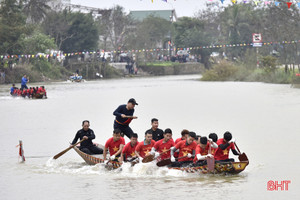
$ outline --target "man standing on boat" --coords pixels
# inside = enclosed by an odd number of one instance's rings
[[[138,119],[137,118],[136,116],[133,116],[134,110],[135,105],[139,105],[138,104],[134,98],[130,98],[132,99],[129,99],[127,104],[121,105],[116,109],[113,113],[116,117],[114,121],[114,129],[120,129],[123,134],[122,135],[122,136],[125,135],[130,139],[131,135],[133,132],[131,128],[129,126],[130,122],[134,119]]]
[[[121,130],[119,129],[114,129],[113,133],[113,137],[109,138],[106,142],[103,155],[104,159],[105,160],[106,160],[107,150],[109,150],[110,155],[109,159],[113,161],[117,161],[117,160],[120,156],[122,151],[125,144],[125,141],[123,137],[121,137]]]
[[[95,139],[95,135],[92,129],[89,128],[90,124],[91,123],[87,120],[85,120],[82,122],[82,126],[83,128],[77,132],[75,137],[72,143],[70,144],[74,145],[77,141],[79,139],[81,140],[85,138],[87,140],[85,140],[80,144],[80,148],[79,149],[83,152],[87,154],[101,154],[103,153],[103,149],[100,148],[93,144],[92,140]]]
[[[158,141],[164,138],[164,134],[163,130],[162,130],[158,128],[159,122],[158,124],[158,119],[154,118],[151,121],[151,127],[152,125],[151,129],[147,130],[146,132],[147,132],[151,131],[152,133],[152,139],[156,141]]]
[[[27,82],[29,82],[29,76],[28,79],[26,75],[24,75],[21,80],[21,90],[25,89],[24,88],[28,89],[27,84],[26,86]]]
[[[214,156],[216,161],[219,162],[234,162],[234,159],[229,159],[229,155],[230,149],[234,155],[240,155],[235,149],[234,142],[235,144],[235,139],[233,138],[231,133],[227,131],[226,133],[225,131],[223,138],[220,138],[217,142],[218,147],[215,152]]]

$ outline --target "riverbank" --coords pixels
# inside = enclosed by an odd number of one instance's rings
[[[101,77],[105,79],[116,78],[129,77],[140,76],[138,77],[151,76],[178,75],[193,74],[201,74],[204,70],[204,66],[199,63],[187,63],[165,62],[155,62],[138,64],[136,65],[137,69],[135,74],[130,74],[126,68],[126,63],[119,63],[122,67],[122,69],[114,67],[110,63],[100,62],[91,62],[73,63],[69,64],[65,67],[49,63],[49,62],[40,61],[32,65],[28,64],[18,65],[12,68],[7,68],[4,70],[5,74],[5,80],[3,83],[11,84],[20,82],[21,78],[25,74],[30,77],[30,83],[37,82],[60,81],[68,80],[70,76],[76,72],[80,75],[87,80],[95,80]]]
[[[266,83],[285,84],[291,84],[296,87],[300,82],[300,76],[297,75],[300,73],[300,70],[295,68],[291,69],[282,68],[276,67],[272,68],[264,67],[257,68],[255,67],[251,67],[241,64],[234,63],[225,61],[223,61],[218,64],[214,65],[211,69],[204,72],[202,78],[199,80],[204,81],[230,81],[253,82],[262,82]]]

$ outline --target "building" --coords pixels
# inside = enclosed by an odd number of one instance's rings
[[[129,16],[131,16],[131,18],[138,21],[142,21],[146,18],[151,15],[157,17],[159,17],[172,22],[176,22],[177,18],[177,16],[175,10],[146,10],[142,11],[130,11]]]

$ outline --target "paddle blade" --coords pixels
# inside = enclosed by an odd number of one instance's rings
[[[209,171],[211,172],[214,171],[215,165],[215,161],[213,157],[209,157],[207,158],[206,158],[208,170]]]
[[[54,156],[53,159],[57,159],[58,158],[67,152],[75,146],[79,144],[85,140],[87,139],[83,139],[81,140],[75,144],[73,145],[72,145],[66,149],[59,153]]]
[[[154,159],[154,155],[150,154],[146,156],[145,156],[143,160],[142,161],[143,163],[147,163],[153,161]]]
[[[244,161],[250,162],[249,161],[246,154],[244,153],[243,153],[238,156],[240,157],[238,157],[241,162]]]
[[[172,164],[171,159],[165,159],[163,160],[162,160],[158,162],[157,161],[157,166],[160,167],[166,166]]]
[[[54,156],[53,159],[57,159],[58,158],[64,154],[72,148],[72,146],[68,148]]]

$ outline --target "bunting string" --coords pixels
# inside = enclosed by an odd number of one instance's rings
[[[210,49],[231,48],[244,47],[253,47],[253,43],[240,43],[236,44],[220,44],[205,46],[188,47],[176,48],[160,48],[140,49],[124,50],[121,49],[117,50],[106,50],[102,49],[97,51],[90,51],[74,52],[66,53],[62,52],[47,54],[42,53],[34,54],[29,54],[11,55],[5,54],[7,55],[0,55],[0,60],[7,59],[18,59],[23,58],[21,59],[40,58],[60,58],[69,57],[88,54],[87,55],[99,54],[98,55],[104,52],[109,52],[115,54],[129,53],[133,53],[156,52],[164,54],[168,53],[171,51],[185,50],[189,51],[193,50]],[[300,43],[300,40],[292,40],[290,41],[284,41],[278,42],[280,41],[268,42],[264,42],[263,41],[262,46],[279,45],[287,45]]]

